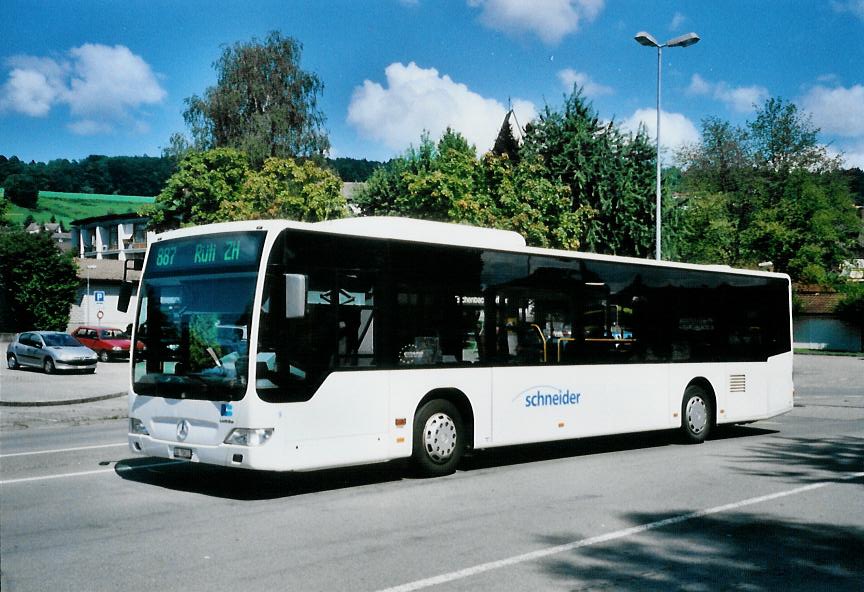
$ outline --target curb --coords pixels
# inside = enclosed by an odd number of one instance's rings
[[[40,407],[57,406],[79,404],[99,401],[127,396],[128,392],[122,392],[99,396],[59,401],[34,402],[0,401],[0,407]]]

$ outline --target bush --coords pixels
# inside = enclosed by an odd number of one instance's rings
[[[864,283],[851,283],[843,286],[840,291],[842,292],[843,296],[836,308],[835,312],[841,318],[857,326],[864,326]]]
[[[8,316],[0,330],[13,332],[36,329],[65,331],[69,319],[70,307],[75,299],[79,283],[76,264],[70,255],[65,255],[60,252],[46,233],[30,234],[21,230],[0,230],[0,300],[8,309],[3,316]]]
[[[22,207],[29,208],[33,208],[37,205],[38,199],[38,187],[34,178],[28,175],[18,174],[12,174],[7,177],[3,184],[6,199]]]

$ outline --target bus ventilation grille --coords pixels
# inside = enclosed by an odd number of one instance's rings
[[[742,393],[746,392],[746,375],[742,374],[737,375],[729,375],[729,392],[736,393]]]

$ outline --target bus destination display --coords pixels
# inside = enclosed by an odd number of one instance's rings
[[[260,256],[264,233],[260,232],[247,232],[205,236],[172,240],[153,245],[148,267],[151,273],[203,270],[213,268],[257,266]]]

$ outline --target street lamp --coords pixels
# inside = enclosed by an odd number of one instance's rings
[[[669,40],[662,44],[658,43],[652,35],[643,31],[635,35],[635,40],[641,45],[657,48],[657,72],[656,145],[657,156],[656,173],[656,245],[655,256],[656,260],[661,260],[661,175],[660,152],[660,116],[661,94],[661,81],[662,47],[686,47],[696,43],[701,39],[696,33],[691,32]]]
[[[98,268],[96,267],[98,266],[92,264],[86,265],[87,273],[87,292],[86,315],[86,324],[89,325],[90,323],[90,270]]]

